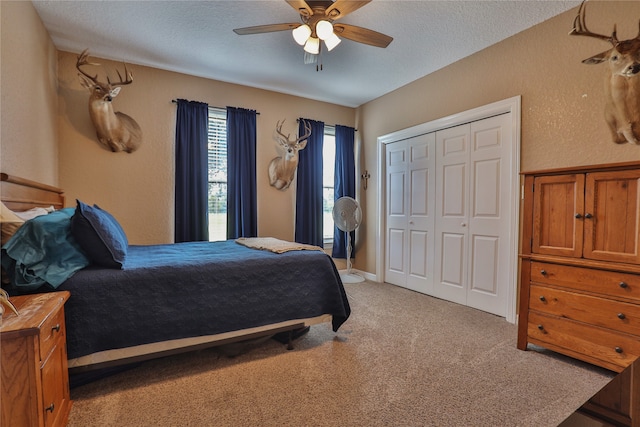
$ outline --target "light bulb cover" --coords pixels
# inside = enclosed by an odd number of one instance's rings
[[[330,51],[336,47],[341,41],[341,40],[334,32],[330,37],[324,40],[324,42],[326,46],[328,51]]]
[[[320,41],[318,38],[310,37],[309,37],[304,46],[304,51],[305,51],[312,54],[319,54],[320,45]]]
[[[319,39],[324,40],[328,39],[332,34],[333,36],[333,26],[330,21],[323,20],[319,20],[321,21],[317,22],[315,30],[317,35]]]
[[[310,26],[303,24],[292,30],[292,34],[295,41],[300,45],[305,45],[312,32]]]

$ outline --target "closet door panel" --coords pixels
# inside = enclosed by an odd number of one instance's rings
[[[433,271],[434,257],[433,253],[435,217],[435,134],[431,133],[411,138],[408,142],[409,158],[408,171],[410,178],[409,184],[410,188],[408,201],[409,213],[407,229],[409,234],[409,272],[406,284],[408,288],[424,293],[432,293],[433,285]]]
[[[407,173],[408,161],[407,145],[405,141],[394,143],[386,145],[386,218],[387,226],[385,272],[385,281],[401,286],[405,286],[408,269],[408,260],[406,256],[408,249],[407,229],[408,219],[408,205],[407,201],[408,191]]]
[[[471,147],[469,152],[470,182],[469,204],[470,208],[468,224],[469,242],[469,279],[467,291],[467,305],[501,316],[506,316],[506,308],[509,278],[508,271],[510,224],[510,197],[513,185],[509,168],[509,159],[511,148],[510,115],[501,115],[470,123]]]
[[[436,133],[436,205],[435,244],[436,259],[435,266],[434,295],[447,300],[466,304],[468,240],[468,234],[469,196],[469,171],[470,128],[468,124],[443,130]]]

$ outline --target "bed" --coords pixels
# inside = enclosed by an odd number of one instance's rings
[[[332,259],[322,251],[309,248],[275,251],[253,248],[233,240],[221,242],[194,242],[160,245],[128,245],[125,235],[122,250],[127,251],[120,267],[96,264],[91,246],[85,252],[79,244],[84,238],[77,232],[83,228],[69,225],[84,216],[80,200],[75,208],[66,207],[62,189],[1,173],[0,192],[3,206],[15,212],[52,206],[55,212],[25,222],[2,248],[2,263],[12,282],[2,285],[12,294],[68,290],[72,294],[65,306],[69,368],[72,373],[107,368],[190,350],[300,330],[321,322],[330,322],[335,332],[349,318],[350,308],[342,282]],[[88,264],[79,263],[69,277],[57,275],[55,262],[47,264],[40,275],[38,266],[22,271],[14,249],[25,239],[41,239],[65,254],[75,251],[71,245],[87,256]],[[68,234],[61,242],[50,237],[47,221],[62,225]],[[44,284],[22,286],[19,271],[47,278]],[[46,230],[42,238],[39,229]]]

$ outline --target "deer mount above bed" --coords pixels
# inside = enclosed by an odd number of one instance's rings
[[[113,109],[112,101],[120,92],[121,86],[131,84],[133,80],[133,76],[124,63],[124,79],[118,70],[116,70],[119,78],[119,82],[112,82],[107,75],[107,82],[99,82],[97,74],[92,76],[82,69],[83,66],[100,64],[88,62],[88,49],[85,49],[77,58],[76,67],[82,86],[89,90],[90,94],[89,101],[89,110],[90,116],[96,130],[97,137],[100,144],[113,152],[123,151],[130,153],[138,149],[142,142],[142,131],[137,122],[129,116]]]

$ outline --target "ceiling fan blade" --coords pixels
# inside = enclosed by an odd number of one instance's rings
[[[350,0],[336,0],[333,4],[326,9],[325,14],[333,20],[337,20],[358,9],[370,2],[371,0],[356,1]]]
[[[311,7],[308,5],[306,1],[302,0],[284,0],[299,13],[304,16],[309,16],[313,15],[313,11]]]
[[[344,24],[334,24],[334,32],[339,36],[354,41],[378,47],[385,48],[390,44],[393,38],[387,35],[368,29],[352,25]]]
[[[296,28],[302,24],[299,23],[285,23],[281,24],[274,24],[255,26],[250,27],[238,28],[233,30],[236,34],[243,35],[257,34],[264,33],[281,31],[288,30],[292,30]]]

